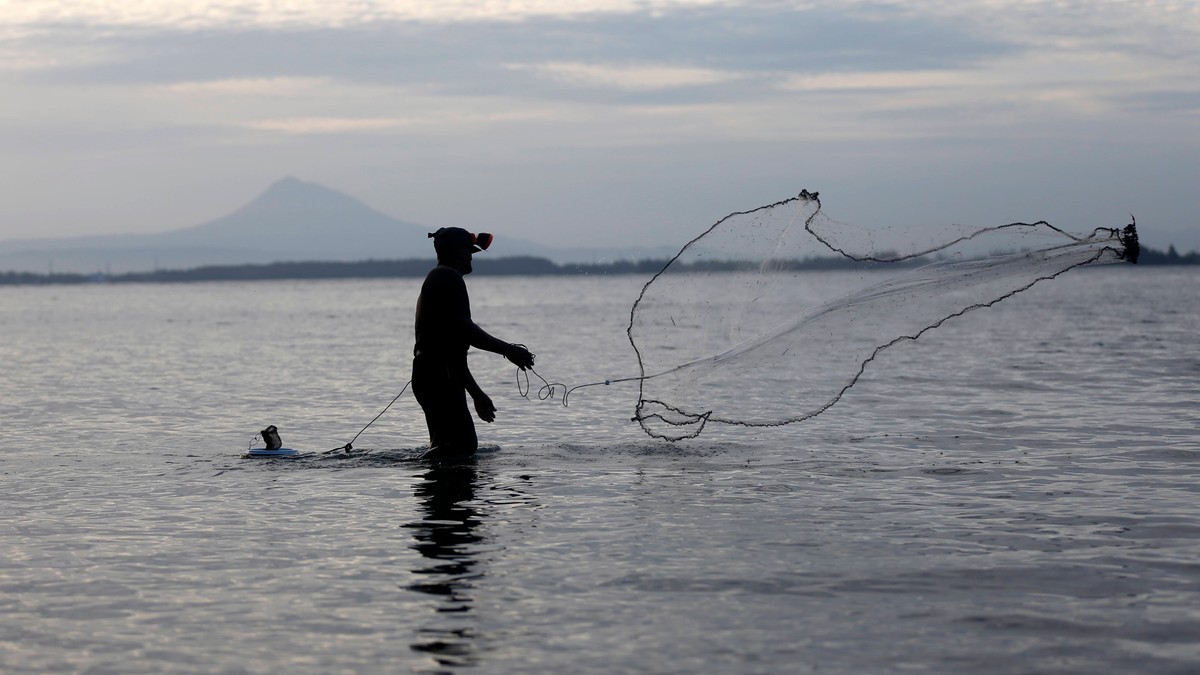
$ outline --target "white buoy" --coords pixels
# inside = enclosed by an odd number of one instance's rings
[[[266,448],[252,448],[247,451],[247,456],[254,457],[258,457],[295,456],[299,454],[298,450],[287,448],[281,448],[272,449]]]

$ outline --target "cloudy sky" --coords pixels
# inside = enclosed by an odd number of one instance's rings
[[[678,244],[726,214],[818,189],[830,216],[863,224],[967,223],[985,225],[1042,218],[1072,230],[1123,225],[1134,212],[1150,245],[1200,248],[1200,4],[1194,1],[880,0],[715,1],[711,0],[258,0],[0,0],[0,239],[168,230],[225,215],[289,174],[343,191],[399,218],[427,225],[460,225],[559,245]]]

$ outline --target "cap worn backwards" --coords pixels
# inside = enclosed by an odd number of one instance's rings
[[[444,227],[426,236],[434,239],[435,251],[452,251],[467,248],[473,252],[479,252],[488,248],[492,242],[493,236],[488,233],[481,233],[477,234],[471,233],[461,228],[453,227]]]

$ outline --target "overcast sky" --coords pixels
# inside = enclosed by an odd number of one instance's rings
[[[431,226],[456,225],[560,245],[680,244],[726,214],[818,189],[830,216],[865,224],[971,223],[983,225],[1043,219],[1071,230],[1123,225],[1134,212],[1150,245],[1200,248],[1200,2],[980,0],[714,2],[695,0],[438,0],[225,0],[0,0],[0,239],[157,231],[192,225],[226,214],[288,175],[339,189],[395,217]]]

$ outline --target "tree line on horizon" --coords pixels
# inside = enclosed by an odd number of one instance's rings
[[[184,282],[374,278],[419,278],[424,276],[435,262],[426,258],[393,260],[276,262],[263,264],[213,265],[187,269],[107,274],[0,272],[0,285],[29,285],[107,283],[180,283]],[[666,266],[668,259],[558,264],[544,258],[529,256],[474,260],[475,275],[516,276],[656,274]],[[838,257],[818,257],[801,260],[780,261],[781,268],[813,271],[869,268],[871,264]],[[1180,254],[1171,245],[1166,252],[1143,247],[1138,262],[1145,265],[1200,265],[1200,251]],[[737,271],[757,267],[749,263],[733,261],[707,263],[704,271]],[[915,260],[909,264],[921,264],[927,261]]]

